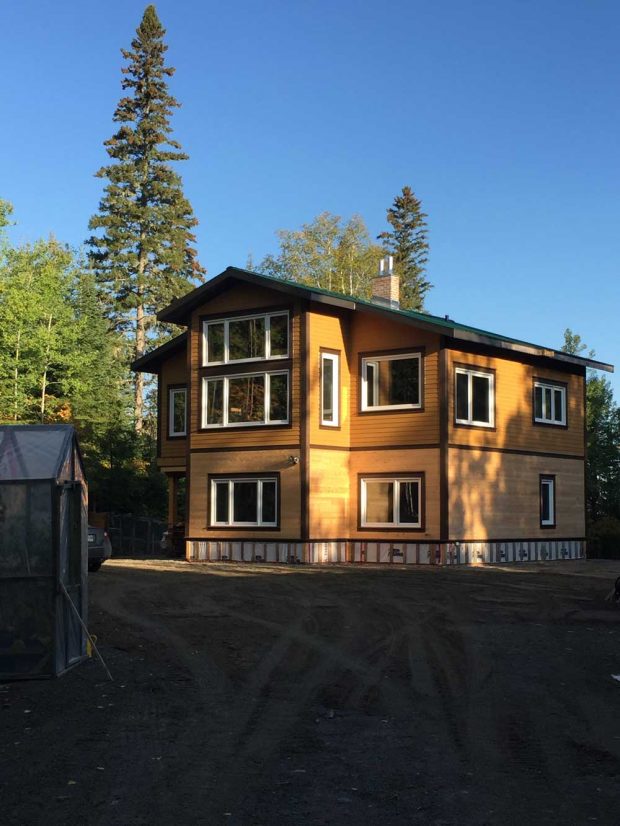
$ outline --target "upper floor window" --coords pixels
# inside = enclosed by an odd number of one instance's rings
[[[202,381],[202,428],[288,424],[289,416],[289,375],[287,371],[268,373],[257,373],[217,377],[204,377]]]
[[[422,523],[421,507],[422,503],[422,476],[417,476],[397,478],[387,478],[381,477],[361,479],[361,527],[393,528],[401,526],[407,528],[420,528]]]
[[[210,365],[246,361],[282,358],[287,358],[289,353],[289,317],[288,312],[273,313],[208,321],[203,321],[203,365]]]
[[[339,398],[340,394],[339,381],[339,356],[337,353],[325,352],[321,352],[321,425],[335,427],[339,426]]]
[[[187,392],[185,387],[179,387],[175,388],[169,388],[168,409],[168,436],[171,438],[175,437],[186,436],[186,402]]]
[[[374,411],[421,408],[421,353],[409,353],[405,354],[367,357],[362,359],[362,374],[361,378],[362,390],[362,411]]]
[[[477,368],[455,367],[455,423],[473,426],[494,427],[494,374]]]
[[[534,380],[534,421],[538,423],[561,425],[566,425],[566,386],[541,380]]]

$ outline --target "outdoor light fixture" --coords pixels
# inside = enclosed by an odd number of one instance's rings
[[[299,457],[291,455],[288,458],[288,460],[291,465],[295,465],[299,463]]]

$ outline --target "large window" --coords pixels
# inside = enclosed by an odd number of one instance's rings
[[[471,368],[457,367],[455,371],[455,419],[457,424],[488,427],[494,427],[494,373]]]
[[[397,527],[410,528],[422,528],[422,479],[420,475],[406,477],[392,478],[378,477],[361,479],[360,503],[361,505],[361,527],[393,528]]]
[[[566,422],[566,386],[544,381],[534,380],[534,421],[539,423],[565,426]]]
[[[218,377],[204,377],[202,384],[202,428],[212,428],[234,426],[279,425],[288,423],[289,392],[288,387],[289,371],[268,373],[257,373]]]
[[[374,411],[417,408],[421,407],[421,353],[408,353],[410,354],[367,357],[362,359],[362,411]]]
[[[277,527],[278,521],[277,499],[278,495],[278,477],[254,478],[241,478],[211,478],[210,483],[210,526]]]
[[[178,387],[176,388],[169,388],[168,411],[168,435],[170,438],[186,436],[186,402],[187,392],[185,387]]]
[[[209,321],[203,321],[203,365],[211,365],[235,362],[283,358],[287,358],[289,353],[289,320],[288,311],[251,316]]]
[[[555,504],[555,476],[540,476],[540,521],[541,527],[555,527],[556,523]]]
[[[321,425],[335,427],[339,426],[339,398],[340,394],[339,355],[335,353],[327,352],[321,352]]]

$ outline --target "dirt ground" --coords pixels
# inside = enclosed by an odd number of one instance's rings
[[[620,570],[620,563],[587,562],[487,569],[343,567],[324,568],[113,560],[91,578],[90,626],[115,680],[110,683],[95,659],[56,680],[0,684],[0,822],[5,826],[135,826],[235,824],[239,826],[295,826],[299,824],[433,824],[447,826],[620,823],[620,683],[610,675],[620,673],[620,607],[604,600]]]

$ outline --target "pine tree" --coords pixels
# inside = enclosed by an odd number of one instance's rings
[[[382,241],[386,253],[394,256],[394,271],[400,278],[400,304],[403,309],[410,309],[424,312],[424,300],[427,292],[433,286],[424,277],[428,256],[428,249],[426,215],[422,210],[421,200],[417,199],[409,186],[404,186],[401,194],[395,197],[393,204],[387,211],[387,220],[393,230],[379,233],[378,240]]]
[[[89,258],[109,304],[109,314],[116,327],[128,334],[132,344],[132,359],[145,353],[147,341],[157,340],[155,313],[158,308],[193,288],[195,279],[201,280],[205,272],[198,262],[193,228],[198,224],[189,201],[184,197],[181,178],[169,164],[187,159],[178,142],[171,138],[170,115],[180,104],[169,94],[166,80],[176,71],[163,63],[167,47],[162,40],[165,33],[153,5],[148,5],[129,50],[121,50],[127,64],[123,69],[122,87],[129,92],[118,103],[113,120],[121,125],[117,132],[104,144],[113,163],[101,168],[95,175],[108,180],[97,214],[91,219],[89,229],[101,232],[89,239]],[[136,431],[142,431],[144,404],[143,374],[136,373],[134,399]]]

